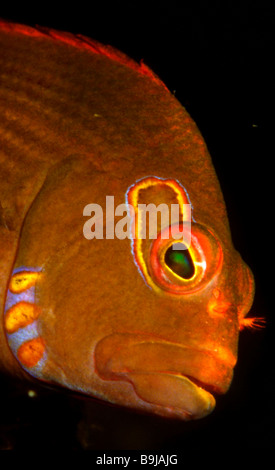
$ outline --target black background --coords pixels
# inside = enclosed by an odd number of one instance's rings
[[[260,2],[207,1],[195,2],[147,2],[146,6],[137,1],[101,3],[91,1],[86,4],[77,3],[59,10],[47,4],[38,3],[31,7],[0,7],[0,17],[33,26],[37,24],[76,33],[80,33],[116,47],[138,61],[142,59],[166,84],[195,120],[208,146],[225,197],[234,243],[253,272],[256,280],[256,294],[251,314],[265,317],[267,321],[266,329],[257,332],[245,331],[240,335],[239,356],[232,385],[228,393],[218,399],[215,411],[208,417],[198,421],[185,423],[140,414],[76,397],[59,391],[16,383],[5,377],[1,377],[0,428],[1,449],[24,449],[30,445],[39,450],[66,450],[143,449],[194,454],[201,449],[221,449],[227,454],[248,453],[271,449],[275,443],[274,426],[274,405],[273,324],[271,303],[273,299],[274,244],[272,222],[274,174],[272,164],[274,160],[273,138],[274,130],[274,74],[273,70],[275,19],[272,3]],[[27,395],[31,387],[37,395],[31,398]]]

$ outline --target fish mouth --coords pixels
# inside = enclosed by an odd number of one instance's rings
[[[230,385],[233,375],[233,370],[236,360],[230,352],[220,349],[213,350],[207,346],[196,348],[190,345],[181,345],[169,342],[150,335],[136,335],[124,333],[117,333],[101,339],[95,349],[95,369],[100,378],[106,380],[125,381],[131,383],[135,393],[135,400],[130,397],[126,405],[144,409],[165,416],[173,417],[188,420],[201,418],[211,413],[215,406],[216,402],[213,394],[221,394],[226,392]]]

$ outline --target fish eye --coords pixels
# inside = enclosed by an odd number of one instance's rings
[[[222,265],[223,255],[221,245],[216,236],[205,227],[196,223],[192,224],[191,237],[190,241],[190,229],[188,232],[188,226],[182,223],[178,232],[173,230],[173,226],[168,227],[158,234],[158,236],[152,243],[150,249],[148,263],[148,272],[152,280],[157,287],[168,293],[176,295],[184,295],[193,293],[207,285],[219,271]]]
[[[182,243],[177,242],[171,245],[166,251],[164,256],[164,260],[168,268],[174,273],[180,277],[184,279],[189,279],[193,277],[195,272],[194,262],[193,264],[192,258],[186,246]]]

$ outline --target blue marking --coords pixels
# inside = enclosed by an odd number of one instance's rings
[[[17,303],[21,301],[31,302],[34,303],[35,293],[35,286],[31,286],[30,288],[20,293],[12,293],[8,288],[4,310],[5,314],[7,310],[11,307]],[[22,266],[14,269],[12,273],[11,278],[16,274],[22,272],[26,271],[27,272],[41,272],[43,268],[39,267],[36,267]]]
[[[4,312],[6,313],[6,311],[14,305],[22,301],[33,303],[34,303],[35,293],[35,286],[31,286],[29,289],[17,294],[12,293],[9,289],[6,296],[6,300]]]
[[[15,332],[7,335],[8,340],[10,347],[14,353],[15,354],[16,354],[18,349],[22,344],[39,336],[38,331],[37,325],[37,321],[35,321],[30,324],[26,326],[23,328],[21,328]]]
[[[44,367],[47,360],[47,355],[45,351],[44,352],[42,358],[38,361],[36,365],[30,368],[28,368],[25,366],[21,364],[21,365],[29,374],[35,378],[40,378],[38,379],[47,380],[42,372]]]
[[[17,360],[17,352],[20,346],[26,342],[40,336],[38,329],[37,319],[30,324],[10,334],[6,333],[7,340],[10,348]],[[4,314],[13,306],[23,301],[35,304],[35,285],[30,287],[22,292],[14,294],[8,289],[5,303]],[[45,350],[44,354],[37,364],[33,367],[29,368],[20,363],[21,367],[34,377],[43,379],[42,371],[47,359],[47,354]],[[21,266],[13,270],[12,275],[25,271],[29,272],[38,272],[42,271],[42,267],[37,267]]]
[[[11,277],[15,274],[26,271],[27,272],[41,272],[43,268],[41,267],[37,267],[23,266],[19,266],[21,267],[14,268],[13,272]]]

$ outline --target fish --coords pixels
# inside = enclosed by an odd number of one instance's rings
[[[188,113],[157,75],[141,61],[137,63],[120,51],[84,36],[37,26],[33,27],[0,20],[0,180],[0,289],[2,316],[0,331],[0,371],[24,379],[64,388],[87,397],[137,411],[185,421],[203,418],[214,410],[217,396],[227,392],[231,384],[238,354],[239,331],[246,327],[255,327],[259,319],[247,317],[253,302],[255,288],[253,274],[233,245],[224,198],[207,147],[197,126]],[[179,205],[178,226],[170,221],[164,226],[157,220],[155,237],[141,237],[137,214],[141,204],[157,207]],[[125,210],[112,213],[107,201]],[[126,232],[119,227],[126,209]],[[117,229],[123,236],[113,236]]]

